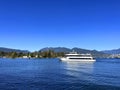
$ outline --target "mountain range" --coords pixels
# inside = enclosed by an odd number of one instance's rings
[[[99,58],[97,57],[101,58],[104,58],[109,57],[109,54],[105,53],[101,51],[94,50],[90,50],[74,47],[76,48],[69,49],[71,48],[59,47],[54,47],[56,48],[50,47],[46,47],[48,48],[44,48],[40,50],[42,52],[51,50],[55,52],[61,52],[68,53],[74,51],[78,53],[84,53],[82,54],[91,53],[94,57]]]
[[[108,54],[120,54],[120,47],[119,49],[107,50],[101,51]]]
[[[69,49],[71,48],[61,47],[45,47],[47,48],[43,48],[38,51],[44,52],[45,51],[51,50],[55,52],[61,52],[68,53],[74,51],[80,53],[90,53],[95,57],[99,57],[104,58],[108,57],[112,54],[120,54],[120,47],[119,49],[107,50],[102,51],[92,50],[85,49],[74,47],[76,48]],[[6,52],[16,52],[20,53],[20,52],[24,53],[28,53],[30,51],[26,50],[14,49],[8,48],[0,47],[0,53],[1,51]]]
[[[26,50],[14,49],[2,47],[0,47],[0,52],[13,52],[22,53],[20,52],[24,53],[28,53],[30,51]]]

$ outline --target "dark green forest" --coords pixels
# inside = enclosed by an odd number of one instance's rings
[[[1,51],[0,53],[0,57],[2,58],[6,57],[4,58],[22,58],[26,57],[31,58],[50,58],[63,57],[65,53],[63,52],[55,52],[51,50],[47,50],[49,51],[40,52],[42,51],[28,52],[29,53],[20,52],[5,52]]]

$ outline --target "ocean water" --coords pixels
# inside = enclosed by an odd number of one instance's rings
[[[0,59],[0,90],[120,90],[120,59],[97,59],[97,61],[93,63],[87,62],[68,62],[62,62],[58,59],[29,59],[31,60],[25,59]]]

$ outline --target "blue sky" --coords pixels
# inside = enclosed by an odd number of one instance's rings
[[[66,47],[70,48],[77,47],[88,49],[104,50],[109,49],[120,48],[120,1],[118,0],[1,0],[0,3],[0,47],[4,47],[20,49],[26,49],[31,51],[38,50],[44,47]]]

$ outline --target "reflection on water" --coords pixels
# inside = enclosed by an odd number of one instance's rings
[[[78,71],[85,69],[87,69],[84,71],[90,71],[94,68],[93,67],[94,62],[64,62],[66,66],[66,69],[75,70],[80,70]]]
[[[92,81],[91,73],[92,75],[93,73],[94,67],[94,63],[96,62],[64,62],[65,66],[64,68],[66,69],[66,74],[75,78],[77,78],[77,80],[87,80],[85,81],[89,80],[90,81],[91,80]]]

